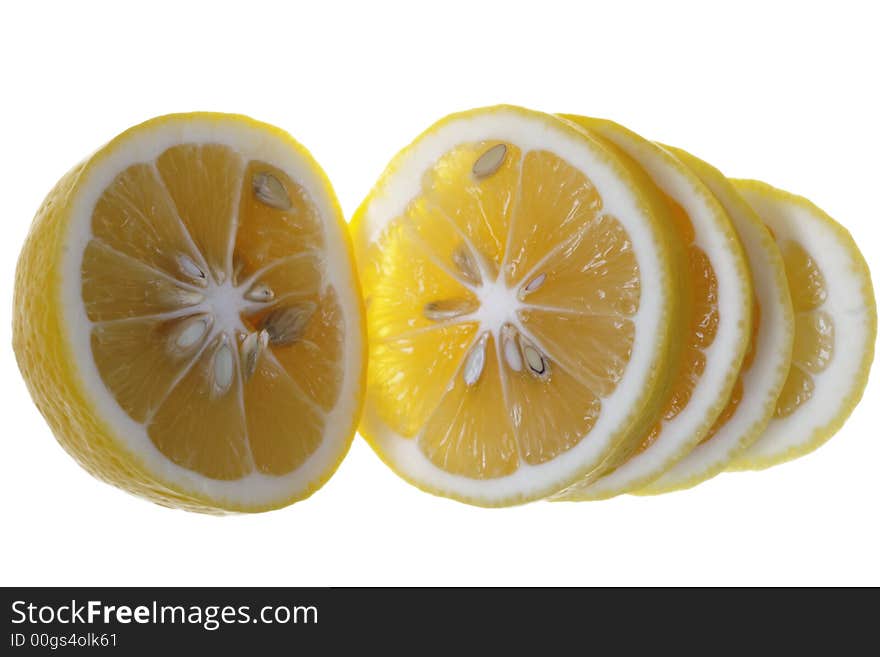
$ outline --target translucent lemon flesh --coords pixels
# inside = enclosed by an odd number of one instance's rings
[[[92,353],[104,384],[132,420],[145,425],[151,441],[170,461],[211,478],[234,480],[256,471],[280,476],[298,467],[315,450],[323,434],[325,413],[336,403],[341,377],[341,330],[335,293],[324,286],[318,253],[324,248],[320,219],[301,187],[280,171],[260,162],[247,162],[226,146],[181,144],[165,151],[154,164],[136,164],[121,172],[103,192],[91,217],[92,237],[85,250],[82,267],[82,297],[90,321]],[[268,343],[258,357],[253,373],[243,372],[239,355],[245,337],[266,327],[267,313],[278,308],[303,309],[308,315],[302,334],[289,344]],[[254,190],[254,178],[270,174],[282,187],[284,210],[261,201]],[[251,301],[257,288],[271,290],[268,302]],[[188,326],[195,326],[187,336],[181,332]]]

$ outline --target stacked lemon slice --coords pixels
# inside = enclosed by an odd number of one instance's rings
[[[730,467],[764,467],[808,452],[829,438],[851,412],[865,386],[876,330],[876,310],[867,266],[848,233],[809,202],[763,184],[728,180],[717,170],[684,151],[650,142],[612,122],[571,115],[552,116],[505,105],[443,118],[397,156],[356,214],[351,227],[365,298],[369,344],[369,373],[361,432],[387,464],[405,479],[428,491],[478,505],[501,506],[545,497],[567,500],[601,499],[624,493],[656,493],[692,486]]]
[[[119,135],[62,178],[40,208],[18,263],[13,346],[30,391],[62,445],[95,476],[161,504],[206,512],[267,510],[304,498],[328,480],[346,453],[356,426],[391,469],[422,489],[476,505],[503,506],[537,499],[598,500],[626,493],[653,494],[692,486],[726,469],[766,467],[813,451],[840,427],[864,392],[876,334],[876,309],[868,268],[848,232],[807,200],[757,182],[729,180],[710,165],[679,149],[653,143],[610,121],[502,106],[455,114],[437,123],[394,158],[351,222],[352,245],[330,183],[306,150],[282,131],[241,116],[202,113],[159,117]]]

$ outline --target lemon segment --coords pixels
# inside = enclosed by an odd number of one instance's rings
[[[731,464],[731,469],[760,469],[793,459],[813,451],[828,440],[842,425],[862,396],[873,357],[877,326],[876,305],[869,271],[865,261],[849,233],[829,216],[806,199],[759,182],[734,180],[735,188],[768,226],[782,253],[795,316],[794,341],[790,369],[776,404],[774,415],[762,436]]]
[[[507,505],[539,498],[593,472],[617,452],[629,450],[626,430],[653,407],[665,366],[672,328],[673,285],[669,235],[624,165],[594,141],[552,116],[504,106],[456,114],[439,122],[398,155],[355,215],[352,227],[367,309],[370,355],[367,398],[360,430],[381,458],[401,476],[427,491],[485,507]]]

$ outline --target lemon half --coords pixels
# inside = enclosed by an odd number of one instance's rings
[[[143,123],[121,134],[67,174],[50,193],[38,212],[17,266],[13,347],[32,396],[61,444],[90,472],[108,482],[162,504],[200,511],[258,511],[282,506],[311,494],[331,476],[350,446],[362,400],[365,364],[363,312],[350,244],[340,209],[328,180],[307,151],[284,132],[242,116],[200,113],[165,116]]]

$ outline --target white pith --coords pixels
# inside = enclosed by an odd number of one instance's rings
[[[827,428],[840,420],[846,404],[864,383],[861,374],[867,355],[873,347],[876,312],[863,272],[867,269],[853,265],[855,244],[817,208],[805,200],[762,185],[736,181],[738,191],[772,230],[778,244],[793,241],[799,243],[815,262],[824,279],[827,295],[825,302],[817,309],[830,314],[834,323],[834,346],[832,358],[825,370],[815,374],[809,373],[815,385],[812,397],[785,418],[772,418],[760,438],[736,460],[746,465],[767,465],[816,447],[820,438],[828,439]]]
[[[723,176],[703,163],[696,163],[695,172],[721,203],[731,220],[745,251],[752,274],[753,289],[760,309],[760,317],[751,365],[742,375],[743,393],[732,417],[705,443],[700,444],[641,492],[656,493],[693,485],[720,471],[736,455],[760,434],[767,425],[786,376],[790,359],[794,327],[791,305],[781,254],[769,232]],[[684,165],[690,165],[691,160],[685,158]]]
[[[368,396],[361,424],[381,455],[398,473],[423,488],[459,499],[487,505],[532,499],[552,492],[596,468],[621,436],[619,432],[632,418],[635,403],[643,396],[658,354],[656,345],[668,299],[669,288],[663,285],[666,267],[661,261],[652,221],[632,188],[620,178],[620,172],[605,151],[550,117],[503,108],[495,108],[446,120],[419,139],[392,162],[382,184],[365,204],[359,243],[368,243],[379,239],[387,224],[401,216],[407,204],[421,193],[422,176],[439,158],[459,145],[493,139],[517,146],[524,156],[531,150],[548,150],[588,176],[602,198],[603,211],[615,216],[629,235],[641,276],[641,299],[638,311],[631,319],[636,327],[632,356],[614,393],[602,399],[602,412],[592,429],[577,445],[542,465],[529,465],[520,460],[518,469],[510,475],[488,479],[473,479],[439,469],[423,454],[416,440],[399,435],[382,420]],[[527,307],[514,290],[493,281],[476,290],[481,305],[474,315],[481,322],[474,341],[487,329],[497,336],[499,330],[507,321],[529,335],[516,316],[516,310]],[[494,353],[486,356],[504,359],[499,339]],[[527,285],[532,276],[526,275],[519,285]]]
[[[357,406],[362,364],[362,342],[356,280],[350,264],[341,220],[332,190],[317,171],[316,163],[304,152],[278,136],[234,117],[184,115],[145,125],[122,135],[96,154],[85,168],[72,203],[62,272],[61,290],[64,320],[79,376],[96,413],[111,431],[157,480],[178,490],[235,507],[259,506],[282,502],[314,488],[341,459],[349,444],[349,428]],[[168,148],[182,143],[225,145],[239,154],[244,161],[259,160],[279,169],[305,189],[323,221],[325,247],[322,255],[325,286],[334,288],[341,308],[344,335],[343,374],[339,398],[334,408],[325,416],[324,440],[300,467],[280,477],[254,471],[239,480],[225,481],[210,478],[173,463],[156,448],[143,425],[130,418],[107,389],[92,358],[90,335],[92,327],[82,300],[82,267],[84,248],[92,237],[91,218],[97,199],[119,173],[135,163],[151,163]],[[206,298],[197,306],[185,309],[187,313],[200,310],[212,315],[211,338],[203,342],[205,349],[224,330],[229,337],[246,330],[237,313],[256,304],[243,298],[248,286],[233,286],[229,271],[221,282],[207,275],[207,287],[191,286]]]
[[[722,207],[702,182],[671,155],[660,147],[612,124],[604,124],[595,128],[602,137],[610,140],[640,165],[660,189],[681,206],[690,218],[694,231],[694,243],[705,252],[715,272],[718,288],[719,323],[714,341],[704,352],[706,360],[704,371],[684,408],[671,420],[664,420],[660,434],[651,445],[596,481],[574,486],[560,494],[560,499],[600,499],[637,490],[653,481],[691,450],[699,441],[724,408],[744,353],[742,346],[748,328],[749,274],[736,255],[736,238]]]

